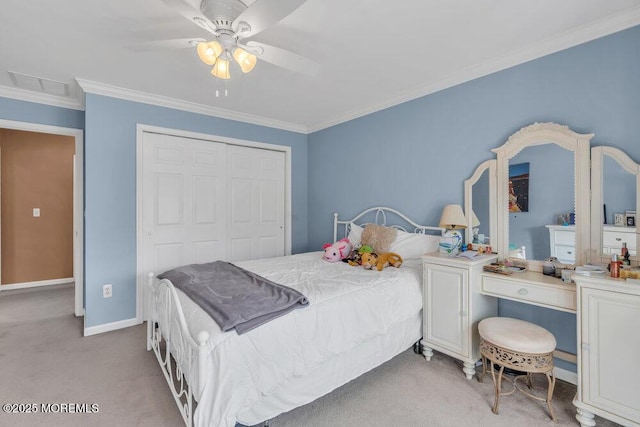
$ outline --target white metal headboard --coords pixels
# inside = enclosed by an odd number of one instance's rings
[[[364,221],[357,225],[364,225],[368,223],[373,223],[395,228],[407,232],[412,232],[418,234],[426,234],[429,232],[440,235],[444,234],[445,229],[437,226],[429,226],[421,225],[412,220],[405,215],[394,209],[386,207],[374,207],[366,210],[357,215],[353,218],[349,220],[338,220],[338,213],[334,213],[333,237],[333,241],[338,241],[338,230],[339,226],[343,226],[343,237],[347,237],[351,228],[352,224],[356,224],[356,221],[361,220]],[[387,214],[393,214],[404,221],[405,225],[413,227],[413,231],[408,231],[403,225],[395,224],[387,225]],[[372,218],[374,221],[366,221],[366,218]]]

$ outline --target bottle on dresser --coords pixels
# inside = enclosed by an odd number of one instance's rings
[[[622,244],[621,252],[622,264],[625,265],[630,265],[630,255],[628,250],[627,245],[624,241]]]
[[[613,253],[612,257],[609,270],[610,270],[610,276],[613,278],[619,278],[620,272],[620,262],[618,259],[618,255]]]

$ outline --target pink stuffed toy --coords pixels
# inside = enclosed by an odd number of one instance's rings
[[[352,249],[352,245],[348,239],[344,238],[332,244],[328,243],[323,245],[324,252],[323,259],[329,262],[337,262],[343,259],[348,256]]]

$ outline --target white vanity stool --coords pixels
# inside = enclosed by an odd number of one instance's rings
[[[492,410],[497,415],[500,395],[509,395],[517,389],[530,397],[547,403],[551,418],[555,422],[555,415],[551,403],[555,382],[553,356],[553,352],[556,346],[555,337],[547,330],[537,325],[517,319],[502,317],[491,317],[481,321],[478,326],[480,338],[480,350],[482,357],[483,371],[478,380],[482,383],[487,367],[488,360],[495,388],[495,401]],[[518,379],[526,377],[528,389],[532,387],[531,378],[532,373],[544,373],[548,381],[548,387],[546,399],[534,395],[524,390],[518,386]],[[501,392],[502,379],[505,367],[522,372],[526,372],[526,375],[519,375],[513,380],[514,388],[508,392]],[[497,379],[494,369],[494,363],[500,366]]]

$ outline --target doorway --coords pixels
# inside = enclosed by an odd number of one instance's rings
[[[14,235],[10,246],[14,253],[3,254],[2,258],[7,260],[11,263],[1,270],[5,273],[0,286],[0,291],[52,285],[74,281],[74,312],[76,316],[84,316],[83,285],[83,166],[83,130],[20,122],[0,120],[0,127],[5,135],[17,137],[16,142],[7,146],[4,154],[18,160],[7,165],[14,170],[12,176],[18,177],[19,185],[31,180],[37,185],[37,174],[30,169],[29,162],[36,161],[35,157],[46,158],[52,153],[51,149],[55,146],[55,151],[62,146],[73,158],[67,160],[66,183],[72,183],[67,195],[47,194],[36,201],[18,197],[20,207],[17,215],[13,208],[11,214],[0,213],[0,221],[14,221],[5,231],[11,233],[20,228],[27,230],[39,226],[38,219],[63,214],[57,199],[68,199],[61,205],[72,205],[71,209],[66,208],[67,228],[71,233],[67,242],[59,241],[60,249],[47,249],[53,255],[35,267],[21,264],[30,257],[23,257],[25,252],[38,251],[38,245],[46,245],[46,236],[37,234],[32,242],[25,246],[25,242],[17,242]],[[32,143],[21,144],[29,134],[37,135],[42,143],[40,153]],[[54,279],[38,280],[38,274],[53,274]],[[30,144],[36,151],[19,153]],[[54,230],[49,238],[56,239],[56,232],[65,232],[61,230]],[[53,203],[50,208],[43,208],[43,203]],[[3,237],[6,243],[8,237],[6,232]],[[24,189],[17,188],[18,192],[25,193]],[[61,175],[54,170],[53,175]],[[12,203],[17,199],[13,196]],[[71,213],[72,219],[68,218]]]

